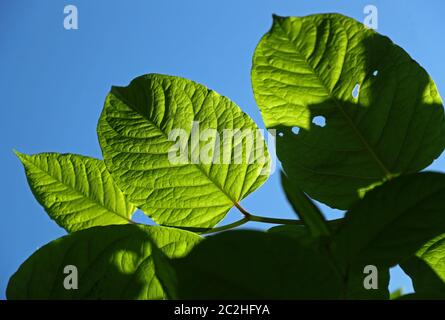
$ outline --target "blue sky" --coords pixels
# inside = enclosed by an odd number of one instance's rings
[[[442,60],[445,50],[443,18],[445,4],[444,0],[339,1],[325,0],[297,1],[293,0],[175,1],[103,1],[49,1],[0,0],[0,84],[1,100],[0,134],[1,138],[0,151],[2,211],[0,229],[0,298],[5,298],[4,292],[9,278],[22,262],[39,247],[66,233],[47,217],[47,215],[34,199],[28,187],[22,166],[12,152],[13,148],[25,153],[36,153],[49,151],[78,153],[95,157],[102,157],[96,135],[96,125],[106,94],[112,85],[126,85],[132,78],[145,73],[162,73],[186,77],[201,83],[231,98],[262,127],[263,123],[253,97],[250,80],[251,57],[258,40],[270,27],[272,13],[287,16],[327,12],[339,12],[363,21],[363,8],[368,4],[375,4],[379,11],[379,32],[388,36],[401,46],[431,74],[441,92],[445,92],[445,65]],[[243,201],[243,206],[256,215],[295,218],[281,191],[278,174],[275,174],[257,191]],[[63,27],[63,7],[69,4],[77,5],[79,13],[79,29],[67,31]],[[402,287],[407,291],[411,290],[410,281],[398,270],[394,270],[391,289]],[[444,171],[445,157],[441,157],[429,168]],[[329,218],[338,217],[341,213],[324,208]],[[230,222],[239,216],[232,211],[224,222]],[[139,213],[137,221],[150,221]],[[265,226],[249,224],[257,228]]]

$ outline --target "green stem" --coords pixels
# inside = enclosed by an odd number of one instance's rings
[[[262,222],[266,223],[281,224],[302,225],[304,224],[303,221],[299,220],[285,219],[273,218],[257,216],[250,213],[246,210],[238,203],[236,203],[235,206],[244,216],[246,218],[250,221]]]
[[[229,230],[244,224],[250,221],[278,224],[293,225],[304,225],[303,221],[299,220],[284,219],[265,217],[257,216],[249,213],[236,202],[235,207],[243,214],[243,218],[234,222],[223,226],[210,229],[199,232],[201,234],[208,234],[223,231]]]
[[[257,216],[250,213],[243,208],[236,202],[235,207],[245,216],[241,219],[229,224],[214,228],[205,228],[183,227],[173,226],[173,227],[205,235],[205,234],[209,234],[229,230],[242,225],[250,221],[275,224],[290,225],[304,225],[304,221],[300,220],[286,219],[276,218]],[[344,219],[329,220],[328,222],[336,222]]]
[[[303,221],[299,220],[286,219],[276,218],[264,217],[252,215],[249,216],[249,221],[253,221],[267,223],[277,224],[294,225],[302,225],[304,224]]]
[[[228,230],[244,224],[248,222],[249,220],[248,218],[244,217],[243,218],[234,222],[223,226],[210,229],[207,231],[202,232],[199,234],[208,234],[212,233],[217,232]]]

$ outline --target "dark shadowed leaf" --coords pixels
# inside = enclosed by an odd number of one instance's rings
[[[173,260],[173,265],[176,271],[178,282],[178,297],[186,299],[325,299],[330,298],[335,299],[341,296],[341,283],[327,258],[319,254],[311,248],[300,243],[291,237],[278,234],[252,231],[230,231],[214,236],[208,237],[196,247],[189,255],[182,259]]]
[[[309,231],[313,237],[330,236],[330,228],[325,220],[323,215],[316,205],[293,181],[289,180],[283,172],[281,172],[281,180],[283,188],[287,198],[297,215],[303,220]]]
[[[396,178],[371,191],[347,213],[345,221],[334,238],[334,247],[339,257],[348,264],[358,261],[388,267],[393,266],[411,257],[426,243],[445,231],[445,175],[439,173],[425,172]]]

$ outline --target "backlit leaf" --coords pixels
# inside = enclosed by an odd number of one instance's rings
[[[336,208],[347,209],[362,196],[364,192],[390,178],[399,174],[416,172],[426,167],[441,154],[445,146],[445,125],[442,101],[434,83],[425,70],[403,50],[386,37],[379,34],[353,19],[337,14],[319,14],[302,17],[274,17],[272,29],[261,39],[254,54],[252,70],[252,82],[255,96],[267,128],[277,128],[277,153],[287,176],[311,197]]]
[[[7,299],[165,299],[166,295],[155,270],[169,271],[163,266],[164,260],[152,255],[154,245],[169,258],[184,256],[201,238],[190,232],[164,227],[133,225],[113,225],[115,226],[96,227],[76,232],[53,241],[38,250],[22,264],[18,270],[10,279],[7,290]],[[77,290],[70,290],[65,288],[64,281],[67,276],[63,271],[67,265],[76,267],[78,274]]]
[[[113,87],[107,98],[98,126],[98,134],[106,165],[119,186],[128,198],[159,224],[177,226],[202,227],[212,227],[221,220],[232,206],[257,188],[268,178],[269,159],[263,138],[257,135],[257,126],[240,108],[228,99],[209,89],[204,86],[183,78],[154,74],[150,74],[136,78],[126,87]],[[201,133],[206,130],[210,133],[207,138],[198,143],[192,132],[196,132],[197,125]],[[187,149],[177,162],[171,160],[171,152],[176,144],[178,151]],[[183,132],[186,139],[177,141],[177,132]],[[245,132],[252,135],[245,139],[235,132]],[[224,130],[233,133],[233,137],[228,136],[224,139]],[[210,154],[210,159],[202,158]]]
[[[136,208],[125,197],[114,182],[103,161],[88,157],[72,154],[43,153],[34,155],[26,155],[17,152],[17,155],[24,165],[29,185],[38,202],[42,205],[48,214],[56,223],[70,232],[76,231],[95,226],[130,223],[130,219]]]

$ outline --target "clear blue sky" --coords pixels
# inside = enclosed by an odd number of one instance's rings
[[[0,138],[1,195],[0,254],[0,298],[4,298],[8,279],[23,261],[39,247],[65,233],[47,215],[34,199],[28,187],[22,166],[12,152],[13,147],[24,153],[36,153],[48,151],[78,153],[95,157],[101,156],[96,134],[96,125],[105,97],[111,85],[126,85],[133,78],[142,74],[155,72],[181,76],[195,80],[229,97],[239,105],[259,124],[263,124],[253,98],[250,80],[251,57],[258,40],[270,28],[272,12],[283,16],[302,15],[325,12],[339,12],[363,21],[363,9],[366,4],[375,4],[379,11],[379,32],[388,36],[407,51],[429,71],[443,96],[445,96],[445,65],[443,61],[445,50],[443,16],[445,12],[445,2],[441,0],[412,0],[360,1],[304,0],[162,1],[98,1],[55,1],[46,0],[38,1],[0,0],[0,87],[1,97]],[[278,174],[274,174],[260,189],[243,201],[243,205],[255,214],[289,218],[295,217],[281,192]],[[79,29],[68,31],[63,28],[63,7],[69,4],[75,4],[79,11]],[[390,288],[404,287],[406,292],[411,290],[411,283],[396,269]],[[441,157],[430,168],[444,171],[445,157]],[[341,213],[324,208],[329,217],[338,217]],[[238,216],[232,211],[225,222],[229,222]],[[149,221],[139,214],[138,221]],[[256,228],[265,226],[249,225]]]

